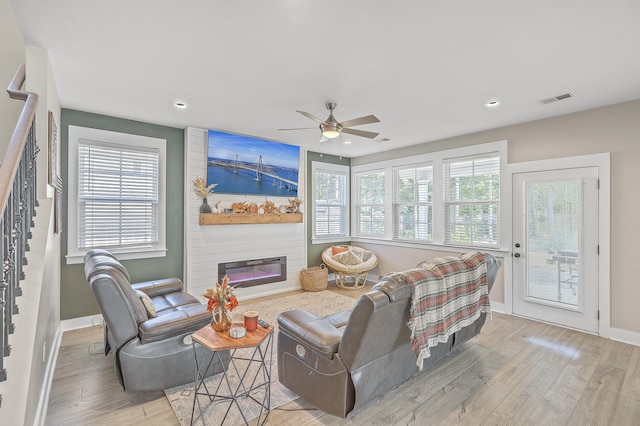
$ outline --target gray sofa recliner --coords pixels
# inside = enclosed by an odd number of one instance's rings
[[[408,326],[412,295],[410,286],[403,282],[403,274],[395,274],[384,278],[367,293],[360,297],[351,311],[340,312],[321,318],[302,310],[293,310],[281,313],[278,318],[279,331],[278,340],[278,373],[280,382],[303,399],[323,411],[336,416],[345,417],[356,412],[370,402],[384,395],[410,378],[417,372],[417,358],[411,347],[411,333]],[[440,343],[431,349],[431,356],[423,361],[423,368],[439,360],[463,343],[478,334],[486,319],[486,314],[482,313],[476,321],[452,335],[446,343]],[[502,263],[494,257],[485,253],[487,265],[487,285],[491,288]]]
[[[122,264],[110,253],[104,250],[92,250],[85,255],[84,262],[85,275],[100,309],[105,323],[105,355],[113,349],[116,374],[125,392],[141,392],[161,390],[194,381],[195,374],[192,345],[184,340],[186,336],[211,323],[212,315],[198,299],[183,291],[183,284],[180,279],[173,278],[130,284],[129,274]],[[156,318],[149,318],[146,310],[135,290],[141,290],[151,298],[157,314]],[[221,365],[211,369],[209,375],[223,371],[226,365]],[[197,350],[206,351],[203,347],[197,345]]]

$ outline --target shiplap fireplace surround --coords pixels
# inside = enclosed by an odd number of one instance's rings
[[[206,177],[206,165],[208,142],[208,129],[187,128],[185,134],[185,240],[184,279],[188,292],[199,297],[218,280],[218,263],[282,256],[287,256],[287,280],[244,288],[237,288],[236,293],[240,301],[239,308],[242,312],[242,301],[258,297],[299,289],[299,271],[306,266],[306,218],[300,223],[246,224],[215,226],[200,225],[199,208],[202,200],[193,192],[192,181],[198,177]],[[264,196],[214,194],[208,198],[210,206],[222,200],[229,200],[262,203],[266,200]],[[302,148],[299,166],[299,176],[298,197],[305,201],[306,175],[306,151]],[[269,197],[270,201],[277,203],[287,203],[287,197]]]

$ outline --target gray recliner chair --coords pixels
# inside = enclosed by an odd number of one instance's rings
[[[92,250],[85,255],[84,263],[85,276],[90,285],[105,322],[105,355],[113,349],[116,374],[125,392],[140,392],[161,390],[195,381],[194,356],[191,343],[185,337],[211,323],[212,315],[198,299],[183,291],[183,284],[180,279],[172,278],[131,284],[128,272],[112,254],[104,250]],[[156,312],[156,317],[150,318],[146,309],[135,290],[140,290],[149,296]],[[223,371],[226,365],[220,365],[210,369],[208,376]],[[197,351],[207,351],[203,347],[196,345]]]
[[[417,372],[417,358],[411,347],[411,333],[408,326],[412,294],[411,287],[405,283],[402,273],[383,277],[370,291],[359,298],[351,311],[344,311],[321,318],[302,310],[293,310],[281,313],[278,318],[279,331],[278,340],[278,373],[280,382],[303,399],[319,409],[335,416],[344,417],[354,413],[372,401],[384,395],[410,378]],[[476,321],[453,334],[448,341],[431,348],[431,356],[423,360],[423,368],[434,363],[480,332],[487,316],[483,312]],[[502,263],[495,257],[485,254],[487,266],[487,283],[490,290]]]

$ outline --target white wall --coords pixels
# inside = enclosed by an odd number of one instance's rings
[[[206,129],[187,128],[185,132],[185,243],[184,278],[188,291],[195,296],[200,298],[207,288],[213,286],[217,280],[218,263],[278,256],[287,256],[287,281],[236,289],[242,311],[242,300],[293,290],[300,288],[299,271],[306,266],[306,216],[303,223],[287,224],[199,225],[199,208],[201,201],[195,194],[192,187],[192,181],[198,177],[206,177],[206,164],[208,141],[208,135]],[[207,199],[212,206],[220,200],[241,201],[264,203],[265,196],[254,196],[223,194],[215,194]],[[304,200],[305,180],[305,152],[301,149],[298,196]],[[287,203],[287,197],[269,197],[269,201]]]
[[[10,99],[5,90],[9,85],[19,66],[25,63],[25,43],[15,16],[12,5],[9,0],[0,0],[0,86],[2,90],[0,93],[0,162],[1,162],[13,132],[14,128],[23,106],[24,102],[17,100]]]
[[[8,378],[0,384],[0,393],[3,397],[0,413],[0,425],[40,424],[44,418],[50,382],[53,373],[59,340],[61,336],[59,308],[60,282],[60,236],[53,233],[53,200],[46,195],[51,193],[47,183],[47,112],[52,111],[58,123],[60,119],[60,107],[47,51],[40,49],[25,47],[21,39],[17,41],[4,39],[0,37],[0,51],[4,61],[5,51],[17,48],[21,53],[21,60],[11,72],[15,73],[18,65],[26,62],[26,90],[40,95],[36,112],[36,137],[40,150],[37,160],[38,174],[37,180],[39,205],[32,232],[33,237],[29,242],[31,250],[25,254],[29,262],[25,267],[25,280],[21,281],[22,295],[16,300],[20,311],[13,318],[16,328],[15,333],[9,336],[9,343],[12,347],[11,355],[4,360]],[[7,1],[0,0],[0,35],[4,34],[3,23],[16,19]],[[1,107],[3,133],[13,133],[18,114],[5,113],[5,109]],[[23,101],[9,100],[20,110],[24,105]],[[8,43],[17,43],[17,46],[8,46]]]

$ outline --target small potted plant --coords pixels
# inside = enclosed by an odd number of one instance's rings
[[[199,177],[193,180],[192,185],[193,183],[194,192],[202,199],[203,203],[200,207],[200,213],[211,213],[212,211],[211,207],[208,204],[207,198],[209,195],[214,193],[214,189],[218,184],[213,184],[207,185],[204,178]]]

